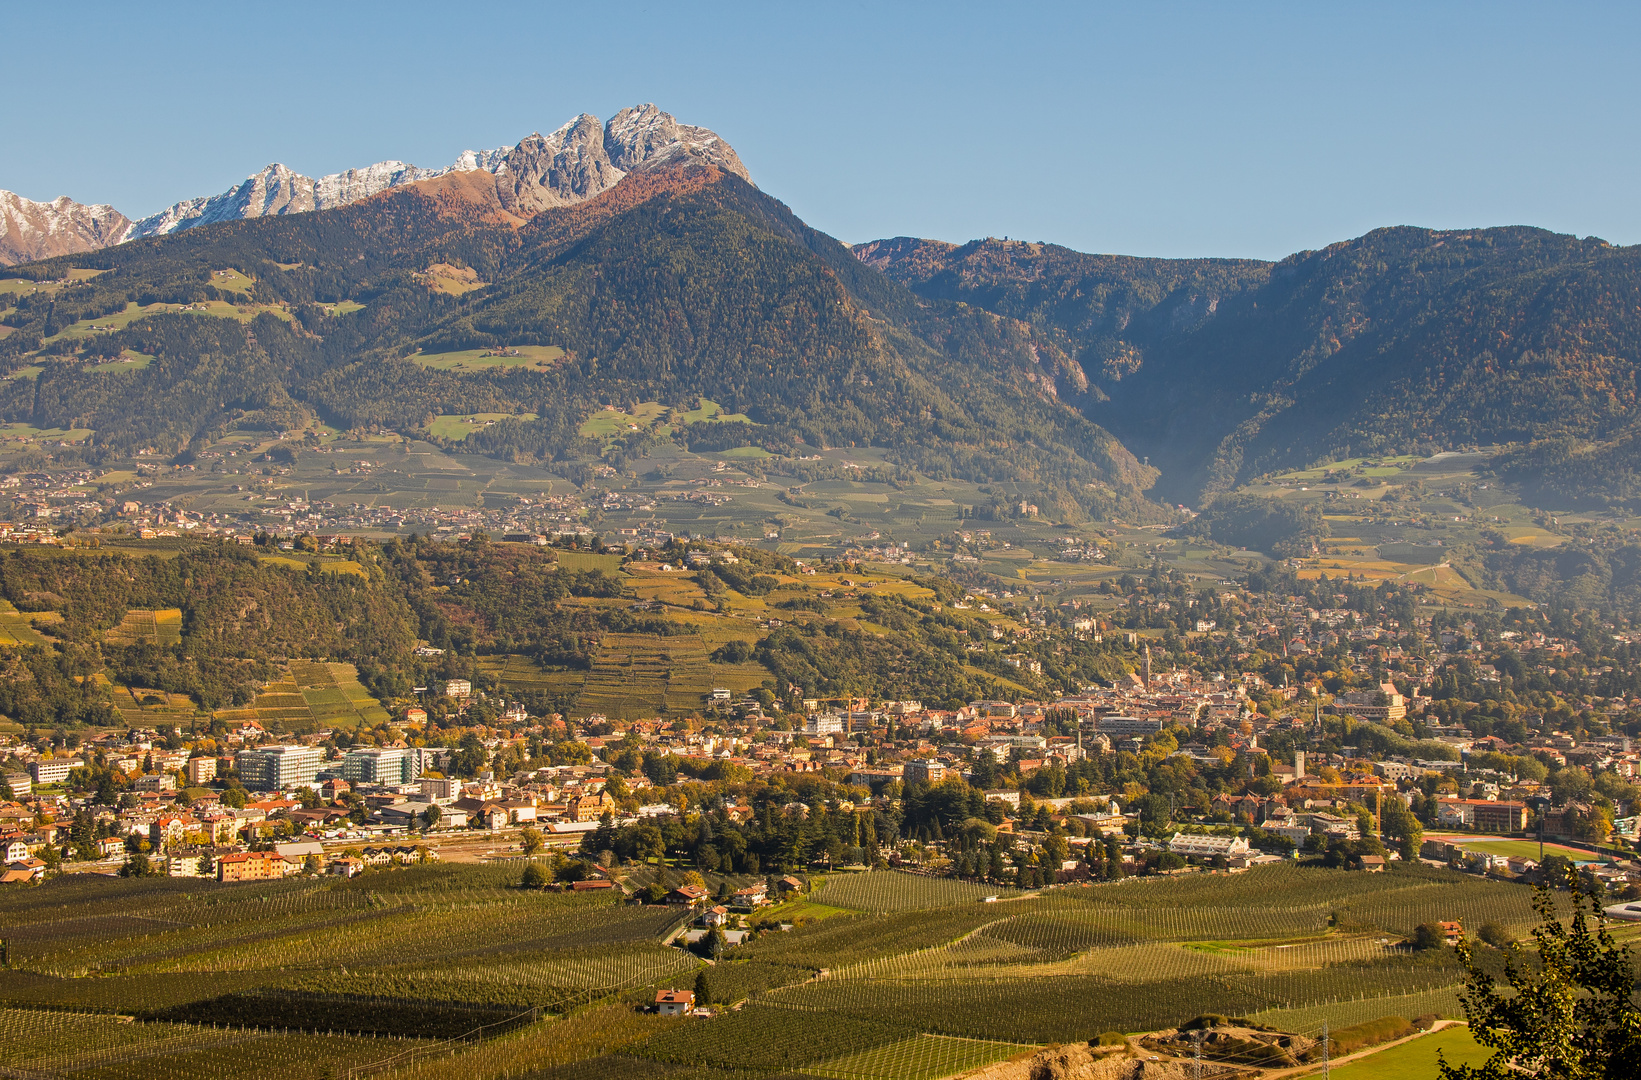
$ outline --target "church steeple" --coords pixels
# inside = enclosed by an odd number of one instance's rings
[[[1151,688],[1152,674],[1152,664],[1151,653],[1148,642],[1144,647],[1143,658],[1143,683],[1144,687],[1148,692]]]

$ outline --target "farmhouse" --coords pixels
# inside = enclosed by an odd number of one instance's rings
[[[665,1016],[685,1015],[694,1008],[694,995],[692,990],[675,990],[669,989],[658,992],[655,1001],[657,1012]]]

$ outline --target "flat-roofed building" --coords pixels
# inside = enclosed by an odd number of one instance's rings
[[[314,786],[323,755],[317,747],[284,745],[253,748],[240,751],[234,760],[242,782],[247,789],[265,791],[286,790],[300,786]]]
[[[1100,718],[1097,722],[1097,730],[1115,739],[1137,736],[1155,735],[1162,731],[1163,720],[1155,718],[1144,718],[1116,715],[1108,715]]]
[[[908,761],[904,763],[902,773],[903,781],[908,784],[921,782],[930,784],[939,783],[945,779],[946,767],[942,762],[932,758]]]
[[[342,763],[342,777],[351,783],[384,784],[401,784],[417,780],[421,771],[420,755],[402,747],[392,748],[367,747],[351,749],[344,757]]]

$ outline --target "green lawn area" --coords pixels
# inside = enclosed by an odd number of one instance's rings
[[[0,440],[37,440],[75,442],[84,441],[96,432],[91,429],[40,429],[24,423],[0,424]],[[32,369],[24,369],[16,374],[21,375]]]
[[[678,420],[685,425],[707,421],[720,422],[751,422],[747,415],[738,413],[725,413],[722,405],[708,399],[700,398],[698,408],[679,415]]]
[[[1467,1027],[1451,1027],[1426,1035],[1333,1070],[1332,1074],[1340,1080],[1426,1080],[1437,1075],[1436,1065],[1438,1050],[1451,1065],[1469,1064],[1478,1066],[1485,1062],[1491,1052],[1476,1043]]]
[[[556,362],[564,356],[564,350],[557,346],[520,345],[507,347],[504,356],[490,349],[478,349],[439,353],[417,353],[409,359],[423,368],[450,371],[473,371],[504,368],[543,366]]]
[[[794,922],[800,919],[822,919],[841,914],[856,914],[852,911],[801,899],[769,906],[758,911],[755,916],[760,920],[774,919],[784,922]]]
[[[449,414],[441,415],[428,425],[427,431],[430,435],[454,441],[461,441],[474,431],[481,429],[501,420],[512,418],[524,420],[535,420],[537,414],[481,413],[471,414]]]
[[[761,447],[750,446],[732,448],[721,452],[720,456],[728,458],[744,458],[755,459],[772,457],[773,455]]]

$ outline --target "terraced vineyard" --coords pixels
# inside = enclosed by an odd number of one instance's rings
[[[657,635],[612,633],[604,636],[574,707],[578,715],[597,713],[623,719],[662,714],[684,714],[700,708],[714,687],[713,668],[704,641],[696,634],[662,637]]]
[[[54,612],[22,614],[9,600],[0,600],[0,646],[46,646],[51,642],[36,628],[37,624],[61,621],[61,616]]]
[[[265,725],[276,722],[286,731],[302,732],[324,727],[354,728],[388,721],[389,713],[369,693],[358,680],[357,670],[352,664],[294,660],[289,664],[289,678],[265,686],[249,707],[217,710],[215,717],[230,722],[256,721]]]
[[[163,646],[175,645],[181,643],[182,615],[181,609],[172,608],[157,610],[137,609],[129,610],[120,623],[105,632],[104,639],[110,643],[123,645],[152,644]]]
[[[1453,1010],[1461,973],[1450,951],[1416,954],[1395,944],[1409,927],[1434,919],[1497,920],[1519,934],[1532,922],[1527,890],[1420,866],[1372,876],[1284,865],[1231,876],[1191,876],[1025,894],[888,871],[835,877],[795,910],[809,915],[785,930],[772,926],[708,967],[666,942],[684,922],[679,910],[514,888],[515,865],[376,870],[352,881],[305,879],[228,886],[200,880],[67,878],[0,895],[0,921],[12,943],[13,969],[0,973],[0,1069],[34,1077],[203,1077],[228,1074],[294,1080],[363,1073],[407,1080],[500,1080],[504,1077],[705,1080],[772,1080],[783,1073],[843,1080],[932,1080],[1053,1043],[1166,1027],[1201,1011],[1253,1016],[1292,1031]],[[694,986],[699,971],[714,1002],[741,1006],[711,1019],[666,1019],[632,1012],[660,988]],[[316,664],[294,668],[309,690],[323,673],[341,685],[344,673]],[[642,887],[654,868],[631,867],[630,883]]]
[[[325,663],[303,660],[293,660],[290,665],[291,675],[317,723],[322,726],[367,726],[387,721],[390,716],[359,682],[356,666],[348,663]]]
[[[572,695],[580,690],[585,683],[586,672],[572,669],[546,669],[529,656],[510,654],[502,656],[480,657],[479,662],[481,669],[496,680],[503,692],[542,692],[557,695]]]

